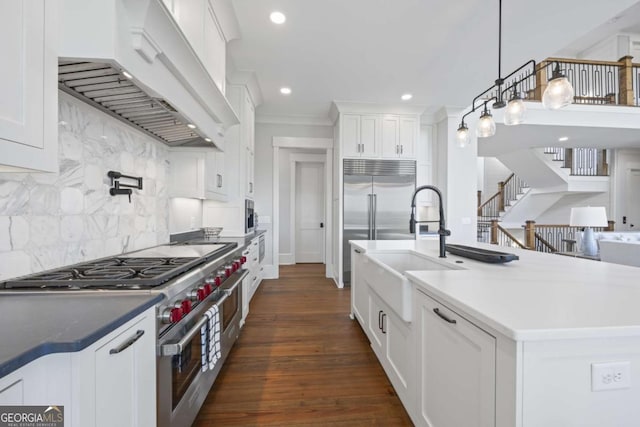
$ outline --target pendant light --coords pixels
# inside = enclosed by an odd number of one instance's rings
[[[477,137],[483,138],[493,136],[496,131],[496,125],[491,113],[488,111],[486,101],[484,105],[484,110],[481,115],[478,122],[476,131]]]
[[[493,136],[496,131],[496,124],[486,104],[493,99],[492,108],[497,109],[507,107],[504,116],[504,124],[509,126],[524,123],[526,108],[522,94],[518,91],[517,87],[525,85],[527,80],[535,76],[537,71],[543,71],[550,66],[556,66],[544,92],[542,102],[544,107],[548,109],[559,109],[572,103],[574,92],[571,84],[560,69],[560,64],[556,61],[550,62],[541,67],[536,67],[536,61],[531,59],[504,77],[501,70],[502,46],[502,0],[499,0],[498,29],[498,76],[493,85],[475,97],[471,104],[471,110],[464,114],[456,134],[456,139],[459,146],[463,147],[468,144],[470,135],[464,120],[469,114],[473,113],[483,105],[484,107],[476,128],[476,135],[481,138]],[[507,93],[511,93],[508,104],[503,96]]]
[[[517,85],[514,85],[512,95],[507,105],[504,116],[504,124],[508,126],[517,125],[523,123],[526,111],[526,107],[522,97],[520,93],[517,89]]]
[[[457,130],[456,135],[456,140],[460,148],[464,148],[469,144],[470,138],[469,130],[465,123],[463,121]]]
[[[542,101],[544,108],[555,110],[567,106],[573,102],[574,94],[573,87],[565,75],[561,72],[559,63],[556,62],[556,65],[551,77],[543,94]]]

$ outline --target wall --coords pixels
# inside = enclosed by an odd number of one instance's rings
[[[535,219],[536,223],[541,224],[569,224],[570,214],[572,207],[602,206],[606,208],[608,219],[612,219],[612,212],[610,206],[610,202],[609,193],[599,193],[595,194],[570,194],[565,196],[542,214]]]
[[[203,225],[203,201],[199,199],[181,198],[169,198],[169,230],[171,234],[184,232],[201,228]]]
[[[503,164],[496,158],[492,157],[484,157],[484,170],[482,182],[483,185],[478,184],[478,189],[482,191],[482,202],[493,196],[498,190],[498,183],[507,179],[512,172],[512,171]]]
[[[274,259],[272,251],[273,243],[272,229],[273,213],[273,154],[272,137],[300,137],[333,138],[333,126],[256,123],[255,148],[255,209],[259,214],[260,228],[267,230],[266,237],[266,244],[265,265],[274,265]],[[280,161],[281,169],[280,182],[289,181],[289,175],[282,177],[282,157]],[[281,222],[280,227],[281,232],[289,229],[288,222],[284,228]],[[285,193],[281,187],[280,191],[281,201],[284,193],[288,196],[288,186]],[[280,215],[288,211],[288,204],[285,212],[280,205]],[[267,216],[271,222],[266,222]]]
[[[0,173],[0,280],[102,257],[117,254],[168,242],[168,200],[166,186],[168,167],[168,150],[165,145],[79,101],[63,93],[59,93],[59,149],[60,169],[58,173]],[[110,181],[106,174],[110,170],[143,177],[143,190],[134,190],[131,204],[126,196],[109,196]]]

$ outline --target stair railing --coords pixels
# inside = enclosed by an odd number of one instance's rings
[[[496,193],[483,203],[478,205],[477,214],[479,218],[487,220],[499,218],[501,212],[505,212],[505,206],[512,201],[516,200],[518,195],[522,193],[523,188],[527,187],[526,183],[520,178],[513,173],[506,179],[506,180],[498,183],[498,192]],[[478,198],[479,203],[481,195],[479,191]]]
[[[501,246],[518,247],[524,249],[528,248],[507,230],[502,227],[497,220],[491,220],[490,223],[490,239],[489,243]]]
[[[538,224],[531,220],[528,220],[523,227],[525,234],[525,242],[524,244],[527,249],[535,250],[541,252],[547,252],[551,253],[572,251],[576,249],[574,246],[577,234],[582,231],[582,227],[574,227],[564,224],[560,225]],[[595,231],[614,231],[614,221],[608,221],[608,226],[604,227],[591,227]]]
[[[554,161],[559,161],[563,162],[562,167],[570,169],[571,176],[608,176],[609,174],[606,149],[588,148],[573,148],[551,147],[544,147],[544,153],[552,155]]]

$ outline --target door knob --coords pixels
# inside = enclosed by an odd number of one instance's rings
[[[321,221],[320,226],[321,229],[322,227],[323,229],[324,225]]]

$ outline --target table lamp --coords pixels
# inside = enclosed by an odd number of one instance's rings
[[[608,225],[605,207],[576,207],[571,208],[570,221],[570,226],[580,227],[584,227],[584,230],[582,240],[582,250],[585,255],[592,256],[596,256],[598,252],[597,246],[592,228],[590,227],[606,227]]]

